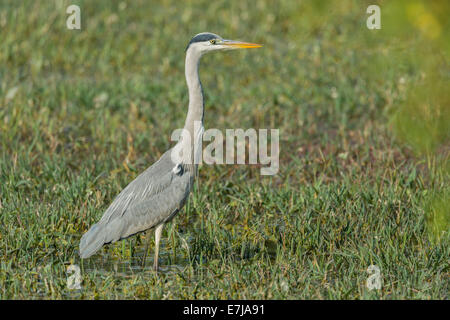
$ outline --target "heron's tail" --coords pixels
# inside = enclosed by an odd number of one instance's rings
[[[89,257],[93,255],[97,251],[105,244],[105,238],[104,225],[99,223],[95,224],[82,236],[79,247],[79,251],[80,257],[84,259]]]
[[[79,251],[81,259],[88,258],[96,252],[105,244],[111,243],[121,239],[130,234],[124,234],[124,222],[122,218],[117,218],[110,221],[105,222],[101,220],[97,223],[92,226],[82,237],[80,241]]]

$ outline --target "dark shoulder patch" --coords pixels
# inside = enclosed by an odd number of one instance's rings
[[[193,37],[188,44],[186,48],[186,51],[192,43],[208,41],[213,39],[218,38],[218,36],[214,34],[210,33],[202,33]]]

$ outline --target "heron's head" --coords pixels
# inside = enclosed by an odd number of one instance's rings
[[[210,51],[227,50],[245,48],[258,48],[263,46],[259,44],[239,41],[237,41],[224,39],[216,34],[205,32],[196,35],[191,39],[186,49],[187,50],[194,50],[199,53],[203,54]]]

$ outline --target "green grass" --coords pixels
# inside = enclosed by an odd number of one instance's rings
[[[411,101],[420,102],[426,92],[411,96],[426,78],[423,74],[436,67],[436,78],[448,90],[448,42],[448,6],[428,8],[441,28],[438,38],[427,39],[434,23],[415,26],[424,29],[422,36],[410,20],[398,30],[394,28],[399,8],[381,1],[383,29],[370,32],[365,26],[367,2],[356,1],[303,3],[299,1],[182,2],[169,0],[150,5],[147,1],[4,1],[0,7],[0,299],[127,298],[136,299],[448,299],[449,285],[448,140],[448,93],[436,89],[432,106],[442,111],[434,118],[421,118],[420,107],[406,109]],[[258,166],[226,165],[201,167],[195,189],[183,211],[164,230],[161,251],[161,265],[170,269],[155,276],[149,262],[144,270],[137,267],[144,250],[144,234],[104,247],[97,256],[82,262],[77,253],[80,236],[99,219],[116,194],[171,146],[170,137],[172,130],[183,126],[188,104],[184,73],[184,50],[192,35],[207,30],[228,38],[264,43],[263,49],[210,54],[202,59],[201,76],[206,96],[205,128],[280,128],[280,172],[274,177],[260,176]],[[82,13],[82,31],[70,31],[65,28],[66,6],[79,3]],[[82,267],[82,291],[68,291],[66,268],[73,263]],[[366,289],[367,269],[372,263],[380,267],[383,278],[382,290]],[[417,121],[424,125],[414,131]]]

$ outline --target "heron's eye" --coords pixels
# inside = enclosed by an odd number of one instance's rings
[[[212,39],[211,38],[210,43],[214,45],[215,43],[216,45],[216,39]]]

